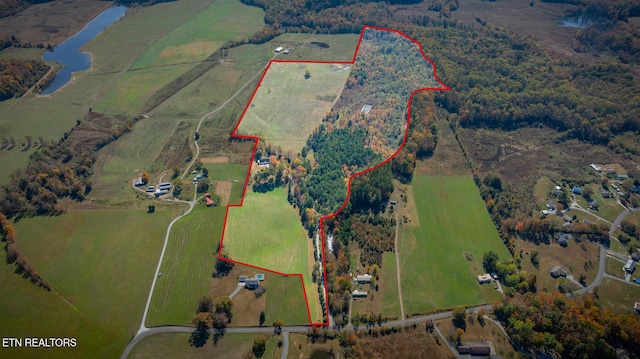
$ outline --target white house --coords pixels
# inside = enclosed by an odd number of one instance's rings
[[[282,51],[283,49],[283,47],[277,47],[275,50],[276,53],[278,53]]]

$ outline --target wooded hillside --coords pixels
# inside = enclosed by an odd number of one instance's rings
[[[49,71],[50,67],[42,61],[33,60],[11,59],[0,59],[0,101],[20,96],[26,92],[29,88],[35,84]]]

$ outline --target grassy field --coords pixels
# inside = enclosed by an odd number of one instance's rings
[[[312,252],[311,243],[305,230],[300,223],[298,215],[286,199],[286,192],[284,188],[278,188],[271,192],[265,193],[257,193],[247,190],[242,207],[234,207],[229,209],[223,244],[233,259],[245,263],[287,274],[302,274],[304,279],[306,291],[308,296],[311,313],[317,313],[318,302],[316,285],[311,281]],[[297,298],[302,297],[303,293],[296,291],[282,291],[288,295]],[[312,320],[320,319],[312,316]]]
[[[240,204],[241,198],[248,169],[248,165],[235,164],[229,163],[205,163],[204,165],[209,171],[209,178],[213,181],[223,181],[227,182],[236,180],[239,182],[231,182],[231,191],[229,201],[232,204]],[[247,157],[247,164],[249,160]]]
[[[382,302],[381,311],[383,315],[394,316],[400,317],[400,306],[398,294],[397,279],[396,262],[395,253],[387,252],[383,253],[382,268],[382,272],[381,276],[385,279],[382,282],[380,291],[382,295]]]
[[[608,257],[606,260],[606,273],[613,276],[623,279],[625,278],[625,274],[623,270],[624,265],[626,264],[621,261],[613,258]]]
[[[634,311],[633,307],[635,302],[640,301],[640,287],[630,284],[625,284],[616,280],[605,278],[602,283],[598,286],[597,295],[598,298],[603,307],[611,310],[615,313],[623,314],[624,313],[633,313]]]
[[[251,357],[253,341],[258,335],[246,334],[226,334],[213,346],[211,337],[205,345],[200,348],[196,348],[187,343],[191,334],[175,333],[164,333],[151,336],[144,339],[138,344],[130,354],[128,358],[132,359],[139,358],[169,358],[173,359],[188,358],[244,358]],[[265,352],[263,358],[273,358],[277,347],[276,342],[276,337],[272,333],[267,341]]]
[[[554,267],[560,265],[569,275],[573,275],[575,280],[579,279],[580,275],[584,275],[586,283],[589,284],[594,281],[598,271],[599,255],[599,246],[591,242],[586,242],[578,243],[571,239],[566,249],[556,243],[535,245],[533,243],[517,240],[516,243],[516,252],[522,251],[522,269],[526,271],[530,274],[535,274],[537,279],[537,290],[552,291],[557,289],[558,281],[550,276],[550,270]],[[533,250],[537,250],[539,254],[539,264],[538,269],[532,265],[530,255]]]
[[[219,48],[228,40],[238,40],[244,38],[261,29],[264,25],[263,19],[264,13],[260,8],[244,5],[236,0],[215,0],[203,11],[194,16],[166,37],[150,46],[132,67],[134,69],[188,62],[201,61]]]
[[[333,35],[319,34],[285,33],[275,38],[271,43],[275,46],[281,46],[285,48],[290,49],[291,53],[280,57],[280,59],[329,61],[343,62],[352,61],[359,39],[359,34],[337,34]],[[322,43],[325,47],[318,46],[318,43]]]
[[[160,271],[162,275],[158,278],[147,319],[147,326],[176,325],[189,325],[199,297],[207,294],[215,262],[215,254],[222,230],[224,220],[225,208],[221,207],[207,207],[199,202],[191,213],[174,224]],[[231,293],[221,293],[217,295],[227,295]]]
[[[77,119],[83,117],[90,108],[94,108],[103,101],[103,97],[111,92],[110,97],[127,99],[126,95],[115,95],[116,88],[128,89],[123,86],[132,84],[127,70],[146,49],[147,44],[157,42],[190,18],[206,8],[211,2],[206,0],[186,0],[179,3],[175,2],[160,3],[155,6],[131,9],[127,12],[127,16],[109,27],[81,49],[92,53],[94,61],[91,70],[74,74],[74,80],[53,94],[41,97],[27,96],[11,105],[0,107],[0,133],[7,137],[12,136],[18,143],[17,149],[9,151],[0,151],[0,181],[5,181],[13,170],[26,164],[27,157],[19,152],[20,142],[26,134],[37,138],[41,136],[46,140],[57,140],[74,125]],[[168,80],[169,75],[176,75],[175,69],[164,73],[156,71],[156,77],[149,77],[152,72],[148,72],[145,78],[150,84],[137,84],[136,90],[143,94],[143,89]],[[106,103],[101,109],[110,110],[125,107],[120,102],[109,108]],[[126,109],[125,113],[133,113],[133,109]],[[136,104],[136,99],[131,99],[130,103]]]
[[[166,227],[174,214],[173,209],[158,204],[155,214],[149,215],[143,207],[130,210],[69,210],[66,214],[56,217],[40,217],[22,220],[15,225],[18,245],[43,278],[57,291],[59,295],[39,289],[12,272],[13,266],[1,265],[0,280],[3,290],[0,300],[0,334],[4,336],[76,337],[79,345],[71,351],[64,350],[46,351],[39,349],[27,349],[5,350],[5,355],[16,357],[117,357],[137,330],[162,244]]]
[[[238,134],[245,134],[262,135],[266,141],[273,144],[295,152],[300,151],[305,144],[308,137],[321,122],[323,117],[330,109],[334,102],[340,95],[349,74],[349,66],[327,64],[282,63],[273,63],[264,78],[238,128]],[[310,77],[306,78],[305,73],[308,69]]]
[[[409,223],[401,227],[400,259],[402,287],[405,312],[410,314],[459,305],[470,305],[499,300],[500,294],[487,286],[480,286],[477,282],[476,276],[483,273],[482,257],[485,252],[492,250],[496,252],[502,260],[511,257],[500,239],[480,197],[477,189],[471,177],[467,175],[445,176],[430,176],[416,175],[412,182],[413,198],[409,200],[415,201],[419,226]],[[464,255],[467,251],[474,259],[469,262]]]

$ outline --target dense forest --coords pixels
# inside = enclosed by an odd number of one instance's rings
[[[614,350],[622,346],[635,356],[640,355],[640,326],[636,315],[632,314],[615,315],[608,310],[602,309],[597,300],[589,296],[579,299],[568,299],[561,293],[541,293],[535,294],[515,295],[496,305],[493,312],[504,325],[512,340],[518,345],[536,352],[549,353],[552,357],[573,358],[618,358]]]
[[[25,93],[28,89],[39,81],[49,70],[51,67],[42,61],[36,60],[2,59],[0,62],[0,101],[19,96]]]

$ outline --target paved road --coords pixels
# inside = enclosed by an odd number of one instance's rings
[[[284,340],[281,356],[281,359],[286,359],[288,355],[289,345],[289,341],[288,332],[285,331],[281,334],[283,334]]]
[[[195,328],[182,326],[165,326],[163,327],[148,328],[143,332],[139,332],[132,340],[122,354],[121,359],[126,359],[135,345],[144,338],[155,334],[164,333],[192,333]],[[401,326],[407,324],[422,323],[431,320],[437,320],[449,318],[453,315],[451,310],[444,312],[421,316],[400,320],[390,321],[382,324],[385,326]],[[259,334],[274,333],[274,327],[244,327],[242,328],[229,328],[225,330],[225,334]],[[288,326],[282,328],[282,332],[293,333],[306,333],[311,326]],[[481,309],[490,310],[494,307],[491,305],[482,305],[468,308],[466,312],[471,313],[479,311]],[[352,331],[357,328],[351,327],[345,327],[344,330]]]
[[[640,208],[630,208],[632,209],[628,209],[620,214],[614,221],[611,225],[609,232],[610,236],[611,237],[612,237],[614,232],[619,226],[624,219],[632,213],[640,211]]]
[[[244,283],[239,283],[235,290],[229,295],[229,298],[232,299],[240,290],[244,288]]]
[[[579,290],[573,292],[574,295],[589,293],[593,292],[593,290],[596,286],[600,285],[602,281],[605,277],[610,278],[608,277],[619,279],[619,278],[607,275],[605,272],[607,250],[604,246],[600,245],[599,264],[598,273],[594,281],[589,285]],[[628,209],[620,214],[611,224],[609,232],[610,241],[611,240],[615,231],[623,220],[629,215],[634,212],[640,211],[640,208],[634,208],[632,209]]]

